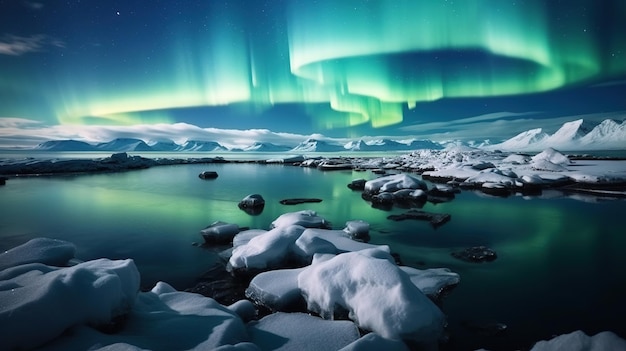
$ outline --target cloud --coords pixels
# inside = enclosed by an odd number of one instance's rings
[[[202,128],[188,123],[160,124],[150,124],[123,126],[75,125],[60,125],[50,126],[36,125],[35,121],[13,118],[0,118],[0,147],[32,147],[49,140],[65,140],[70,139],[93,143],[107,142],[117,138],[134,138],[141,139],[147,142],[170,140],[180,144],[188,140],[211,141],[217,141],[225,146],[232,148],[249,146],[255,142],[267,142],[281,145],[294,146],[308,138],[312,137],[317,139],[333,141],[334,140],[319,134],[306,135],[274,132],[266,129],[250,129],[246,130],[207,128]]]
[[[51,46],[60,48],[65,47],[65,43],[62,41],[43,34],[37,34],[26,37],[14,35],[5,35],[0,38],[0,55],[20,56],[28,53],[45,51],[46,48]]]

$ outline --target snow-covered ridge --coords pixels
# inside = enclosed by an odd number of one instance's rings
[[[239,148],[229,148],[216,141],[189,140],[181,145],[171,141],[146,142],[140,139],[132,138],[119,138],[108,142],[93,145],[85,142],[74,140],[54,140],[45,142],[38,145],[33,149],[45,151],[86,151],[139,152],[148,151],[171,152],[211,152],[215,151],[276,152],[330,152],[353,151],[407,151],[421,149],[443,149],[441,144],[428,140],[397,141],[388,139],[380,139],[367,141],[359,140],[349,142],[343,145],[323,140],[309,138],[294,147],[266,142],[254,142],[250,145]]]
[[[547,134],[540,128],[533,129],[522,132],[515,136],[501,143],[488,146],[487,149],[495,150],[496,149],[510,151],[539,151],[549,147],[564,150],[622,150],[626,149],[626,120],[621,122],[610,119],[607,119],[596,125],[582,119],[579,119],[574,121],[566,122],[554,134]]]

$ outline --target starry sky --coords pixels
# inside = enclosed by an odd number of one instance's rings
[[[146,135],[143,139],[171,139],[178,142],[193,136],[191,130],[265,131],[254,135],[288,135],[293,137],[318,134],[336,139],[385,136],[442,140],[502,140],[530,128],[556,129],[563,122],[580,118],[596,121],[626,118],[626,3],[622,0],[465,0],[389,1],[385,0],[159,1],[128,0],[120,1],[75,0],[69,1],[0,0],[0,145],[24,145],[52,139],[99,141],[116,136]],[[242,140],[253,137],[242,134]]]

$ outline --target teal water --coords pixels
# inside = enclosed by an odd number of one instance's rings
[[[493,198],[466,191],[449,203],[424,205],[426,211],[451,213],[453,220],[435,230],[426,222],[409,221],[395,222],[385,219],[388,215],[405,211],[398,208],[388,211],[374,209],[346,186],[354,178],[372,178],[373,174],[348,171],[327,172],[290,166],[246,164],[216,164],[159,167],[131,172],[63,177],[12,178],[0,190],[0,251],[41,236],[67,240],[77,244],[77,257],[86,260],[102,257],[134,259],[140,269],[143,288],[149,288],[161,279],[180,289],[187,288],[217,260],[216,251],[191,245],[203,241],[198,231],[217,220],[266,230],[271,221],[286,212],[312,208],[340,230],[348,220],[361,219],[370,222],[372,243],[388,245],[401,256],[404,264],[418,268],[448,267],[461,275],[461,283],[443,301],[442,307],[450,322],[450,349],[473,349],[484,347],[491,350],[525,348],[534,341],[579,329],[591,334],[610,329],[626,338],[626,256],[623,252],[626,242],[623,226],[624,201],[584,202],[566,198]],[[453,251],[475,245],[487,245],[498,252],[498,260],[479,264],[460,262],[449,255]],[[508,331],[502,336],[486,336],[466,329],[464,322],[496,322],[508,324]],[[237,204],[244,196],[257,192],[266,199],[263,214],[251,216],[238,209]],[[287,206],[277,203],[281,198],[314,197],[324,199],[321,203]],[[200,180],[197,175],[204,170],[216,170],[220,176],[214,180]]]

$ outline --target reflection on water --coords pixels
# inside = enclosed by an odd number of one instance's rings
[[[40,235],[72,241],[77,245],[79,258],[86,260],[101,257],[135,259],[142,275],[142,287],[148,288],[161,279],[180,289],[190,286],[218,257],[214,251],[193,246],[193,242],[203,241],[198,231],[217,219],[243,226],[267,229],[272,220],[285,212],[312,208],[340,229],[347,220],[362,219],[371,223],[372,243],[387,244],[400,254],[404,263],[419,268],[447,266],[461,275],[461,283],[443,302],[442,309],[450,316],[451,348],[466,349],[482,347],[494,350],[526,346],[532,341],[579,329],[592,333],[611,329],[625,337],[626,281],[623,269],[626,265],[626,256],[620,252],[626,243],[619,220],[625,201],[610,201],[591,203],[562,198],[551,199],[489,198],[465,191],[450,203],[425,204],[426,211],[451,213],[452,221],[434,230],[428,222],[411,221],[395,222],[385,219],[391,213],[402,213],[403,209],[384,211],[374,209],[346,186],[352,179],[374,175],[349,171],[328,172],[278,165],[231,164],[160,167],[124,173],[67,177],[12,179],[0,191],[0,250],[5,250]],[[458,261],[450,256],[451,251],[475,245],[485,245],[497,250],[498,260],[489,263],[475,264]],[[506,323],[510,328],[504,336],[490,337],[471,332],[462,326],[466,322],[497,322]],[[237,202],[252,192],[261,194],[266,200],[264,211],[259,216],[251,216],[238,209]],[[324,202],[289,206],[278,204],[279,199],[296,197],[320,197]],[[197,175],[204,170],[216,170],[220,176],[214,180],[200,180]]]

